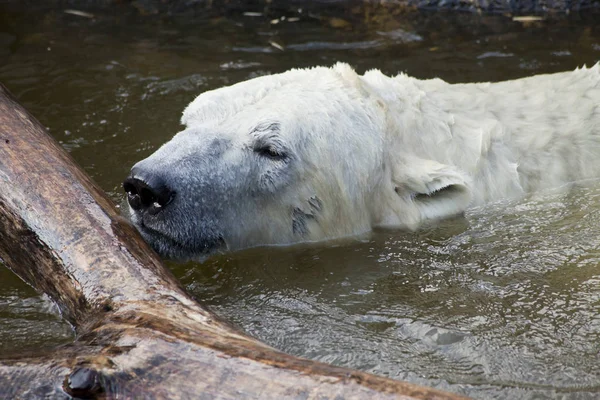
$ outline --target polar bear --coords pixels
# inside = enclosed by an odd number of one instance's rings
[[[377,227],[415,229],[425,221],[462,214],[467,207],[506,197],[517,197],[526,193],[600,175],[600,66],[497,83],[449,84],[439,79],[419,80],[403,74],[389,78],[376,69],[359,76],[350,66],[340,63],[330,68],[295,69],[281,74],[265,76],[201,94],[185,109],[181,121],[186,127],[152,155],[136,164],[124,184],[134,225],[159,253],[170,258],[194,258],[220,250],[234,250],[247,247],[321,240],[359,234]]]

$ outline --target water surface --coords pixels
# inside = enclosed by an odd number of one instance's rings
[[[202,263],[168,264],[198,300],[254,336],[289,353],[482,398],[595,398],[600,391],[600,182],[577,185],[566,193],[552,191],[517,201],[503,201],[469,211],[466,216],[427,227],[418,232],[379,231],[365,238],[315,245],[256,249],[213,257]],[[180,111],[200,92],[253,77],[297,67],[346,61],[362,72],[375,67],[390,75],[402,71],[420,78],[440,77],[452,82],[499,80],[571,69],[600,60],[600,31],[597,18],[586,15],[524,24],[505,17],[439,14],[386,15],[361,23],[296,13],[274,23],[275,16],[231,16],[213,19],[146,17],[103,12],[90,19],[64,13],[60,10],[28,12],[0,9],[0,79],[61,143],[118,204],[122,201],[120,184],[133,163],[150,154],[179,130]],[[30,351],[71,341],[74,335],[50,301],[34,292],[0,265],[0,353]]]

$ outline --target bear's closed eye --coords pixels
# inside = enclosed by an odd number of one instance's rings
[[[261,156],[277,160],[281,160],[286,158],[286,154],[282,151],[272,146],[265,146],[257,148],[254,151]]]

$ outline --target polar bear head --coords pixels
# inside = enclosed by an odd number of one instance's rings
[[[397,136],[400,132],[391,132],[389,111],[385,102],[365,80],[344,63],[330,68],[314,68],[261,77],[201,94],[184,111],[182,119],[185,128],[149,157],[136,164],[124,184],[130,206],[132,221],[148,242],[162,255],[174,258],[193,258],[218,250],[233,250],[251,246],[321,240],[362,233],[378,225],[413,227],[424,219],[461,211],[465,207],[453,205],[469,191],[465,179],[453,169],[435,162],[419,160],[410,155],[400,156],[389,136]]]

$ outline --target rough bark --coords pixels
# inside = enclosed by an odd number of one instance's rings
[[[77,331],[76,342],[41,355],[0,359],[0,398],[57,398],[71,396],[93,398],[138,397],[151,398],[367,398],[457,399],[461,397],[432,389],[294,357],[277,351],[235,330],[193,300],[131,226],[118,215],[111,202],[34,118],[0,85],[0,259],[26,282],[51,296]]]

